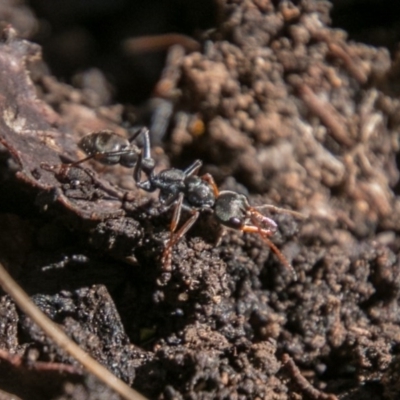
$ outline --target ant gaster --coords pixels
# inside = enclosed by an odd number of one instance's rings
[[[91,133],[85,136],[78,142],[78,146],[87,154],[87,157],[77,161],[69,163],[64,163],[60,165],[51,165],[45,162],[41,163],[41,168],[48,171],[54,172],[57,178],[64,183],[71,182],[76,186],[84,182],[89,183],[95,183],[108,193],[120,199],[125,199],[125,194],[114,190],[97,179],[90,171],[86,170],[85,173],[78,172],[77,166],[86,161],[93,159],[98,161],[106,165],[114,165],[119,164],[124,167],[133,168],[137,163],[140,156],[142,168],[145,173],[154,170],[154,161],[150,156],[150,145],[149,132],[147,128],[143,127],[134,133],[132,137],[127,139],[110,130],[104,130]],[[132,142],[140,135],[143,135],[144,147],[147,149],[144,156],[138,146]]]
[[[114,165],[119,164],[124,167],[131,168],[135,166],[141,153],[139,147],[132,143],[138,136],[143,135],[146,148],[150,148],[149,132],[147,128],[142,128],[137,131],[129,140],[109,130],[94,132],[85,136],[79,141],[78,146],[89,156],[72,164],[77,165],[90,159],[94,159],[106,165]],[[146,162],[150,162],[149,168],[154,168],[154,161],[148,157]],[[142,168],[146,171],[146,165]]]
[[[170,225],[170,238],[163,252],[163,267],[166,272],[171,270],[173,248],[195,223],[202,211],[211,211],[222,226],[247,233],[256,233],[270,247],[282,264],[291,271],[295,279],[297,279],[295,271],[283,254],[269,239],[277,230],[277,225],[274,220],[262,214],[258,209],[267,208],[277,212],[281,211],[290,213],[296,216],[303,216],[293,211],[282,209],[269,204],[259,207],[252,207],[245,195],[232,191],[220,191],[209,173],[199,177],[198,173],[202,165],[201,160],[197,160],[184,170],[173,168],[165,169],[157,173],[154,172],[155,162],[151,155],[149,132],[147,128],[141,128],[129,141],[110,131],[95,132],[86,136],[80,141],[79,145],[89,156],[79,161],[75,165],[92,158],[106,164],[120,164],[127,167],[134,167],[134,177],[137,187],[148,192],[159,190],[159,200],[162,212],[172,207],[174,208],[172,219]],[[144,136],[142,152],[131,142],[141,134]],[[177,230],[183,209],[191,214],[189,219]],[[141,176],[142,172],[146,175],[146,179],[142,181]]]

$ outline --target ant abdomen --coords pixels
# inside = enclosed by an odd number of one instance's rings
[[[125,167],[130,168],[134,167],[137,162],[140,152],[139,148],[135,145],[131,143],[125,138],[112,131],[104,130],[105,131],[95,132],[87,135],[81,139],[78,145],[88,156],[106,165],[112,165],[119,164]]]

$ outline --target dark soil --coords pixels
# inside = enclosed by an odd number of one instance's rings
[[[331,27],[331,3],[319,0],[281,1],[259,0],[205,2],[201,12],[189,9],[182,1],[138,3],[136,10],[122,1],[99,1],[94,8],[79,9],[80,2],[63,2],[69,6],[51,7],[56,1],[0,1],[0,19],[12,25],[27,41],[16,38],[13,29],[5,28],[0,52],[0,260],[40,308],[76,342],[120,378],[151,399],[298,399],[395,400],[400,398],[399,370],[400,318],[400,214],[398,161],[400,117],[398,58],[392,41],[382,39],[380,48],[347,39],[346,31]],[[229,230],[217,246],[218,226],[205,214],[174,249],[172,271],[163,271],[161,257],[172,213],[157,213],[157,196],[136,189],[131,170],[91,162],[63,171],[61,163],[85,157],[76,144],[83,135],[107,128],[124,135],[170,107],[174,112],[160,119],[162,128],[153,130],[154,153],[159,171],[172,165],[183,169],[198,157],[205,162],[202,171],[211,173],[220,187],[248,194],[252,205],[273,204],[307,214],[305,221],[284,213],[272,214],[280,229],[272,239],[298,273],[297,282],[260,237]],[[18,368],[5,359],[0,362],[0,398],[45,399],[108,399],[119,398],[90,375],[81,375],[77,363],[54,345],[4,294],[0,299],[0,348],[25,360]],[[201,43],[199,52],[172,48],[166,62],[164,53],[135,55],[120,44],[132,35],[170,32],[190,35]],[[50,366],[54,363],[71,364],[76,370],[60,372],[34,365]],[[34,39],[43,45],[45,62]]]

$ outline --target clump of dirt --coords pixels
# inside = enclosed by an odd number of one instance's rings
[[[396,399],[399,394],[396,369],[398,365],[400,269],[399,258],[400,203],[396,192],[399,175],[396,159],[398,151],[399,102],[387,88],[397,74],[387,50],[348,41],[345,32],[330,27],[330,4],[324,1],[302,0],[296,2],[251,0],[219,2],[219,25],[202,35],[202,50],[167,60],[166,71],[173,71],[170,90],[156,93],[172,105],[176,119],[164,144],[153,149],[159,171],[172,164],[185,167],[198,157],[204,161],[204,171],[212,174],[221,188],[248,193],[251,205],[274,204],[294,209],[308,216],[300,221],[285,213],[272,214],[280,229],[272,239],[295,269],[298,280],[281,264],[259,236],[229,231],[217,247],[218,227],[205,214],[174,249],[172,271],[165,271],[160,261],[172,214],[157,212],[157,199],[136,189],[131,170],[111,166],[102,170],[95,164],[64,168],[60,163],[83,158],[76,144],[88,132],[109,129],[128,137],[123,105],[109,105],[111,94],[102,72],[87,72],[95,83],[89,90],[73,88],[50,75],[37,45],[17,39],[12,28],[6,28],[0,48],[0,97],[1,187],[0,240],[7,245],[0,252],[0,259],[42,309],[78,343],[113,372],[149,398],[174,399],[258,398],[269,399],[307,398]],[[80,375],[79,367],[47,339],[14,305],[6,295],[0,301],[0,347],[27,360],[23,366],[10,370],[5,358],[0,366],[8,375],[0,374],[0,388],[24,398],[96,398],[104,388],[90,377]],[[31,365],[39,362],[71,364],[77,370],[59,375],[45,368],[32,370]]]

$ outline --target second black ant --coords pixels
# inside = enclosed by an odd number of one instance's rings
[[[269,238],[276,232],[278,227],[274,220],[262,214],[258,209],[267,208],[276,212],[284,212],[303,217],[299,213],[269,205],[258,207],[251,206],[246,196],[233,191],[220,191],[210,174],[197,175],[202,165],[201,160],[195,160],[187,169],[167,168],[155,174],[155,162],[151,155],[151,148],[148,129],[142,128],[129,141],[110,131],[93,133],[86,136],[80,141],[80,147],[87,153],[88,157],[73,164],[80,163],[92,158],[106,164],[119,164],[129,167],[134,167],[133,176],[136,182],[137,187],[148,192],[159,190],[159,201],[163,212],[173,207],[173,214],[170,226],[170,237],[163,253],[163,268],[166,272],[171,270],[173,248],[188,231],[204,211],[212,212],[219,224],[225,227],[247,233],[258,234],[274,253],[282,264],[290,270],[296,280],[296,272],[283,254]],[[144,135],[143,147],[141,151],[131,142],[140,135]],[[178,229],[182,211],[187,211],[190,215],[189,219]],[[145,180],[141,179],[142,172],[147,176]]]

